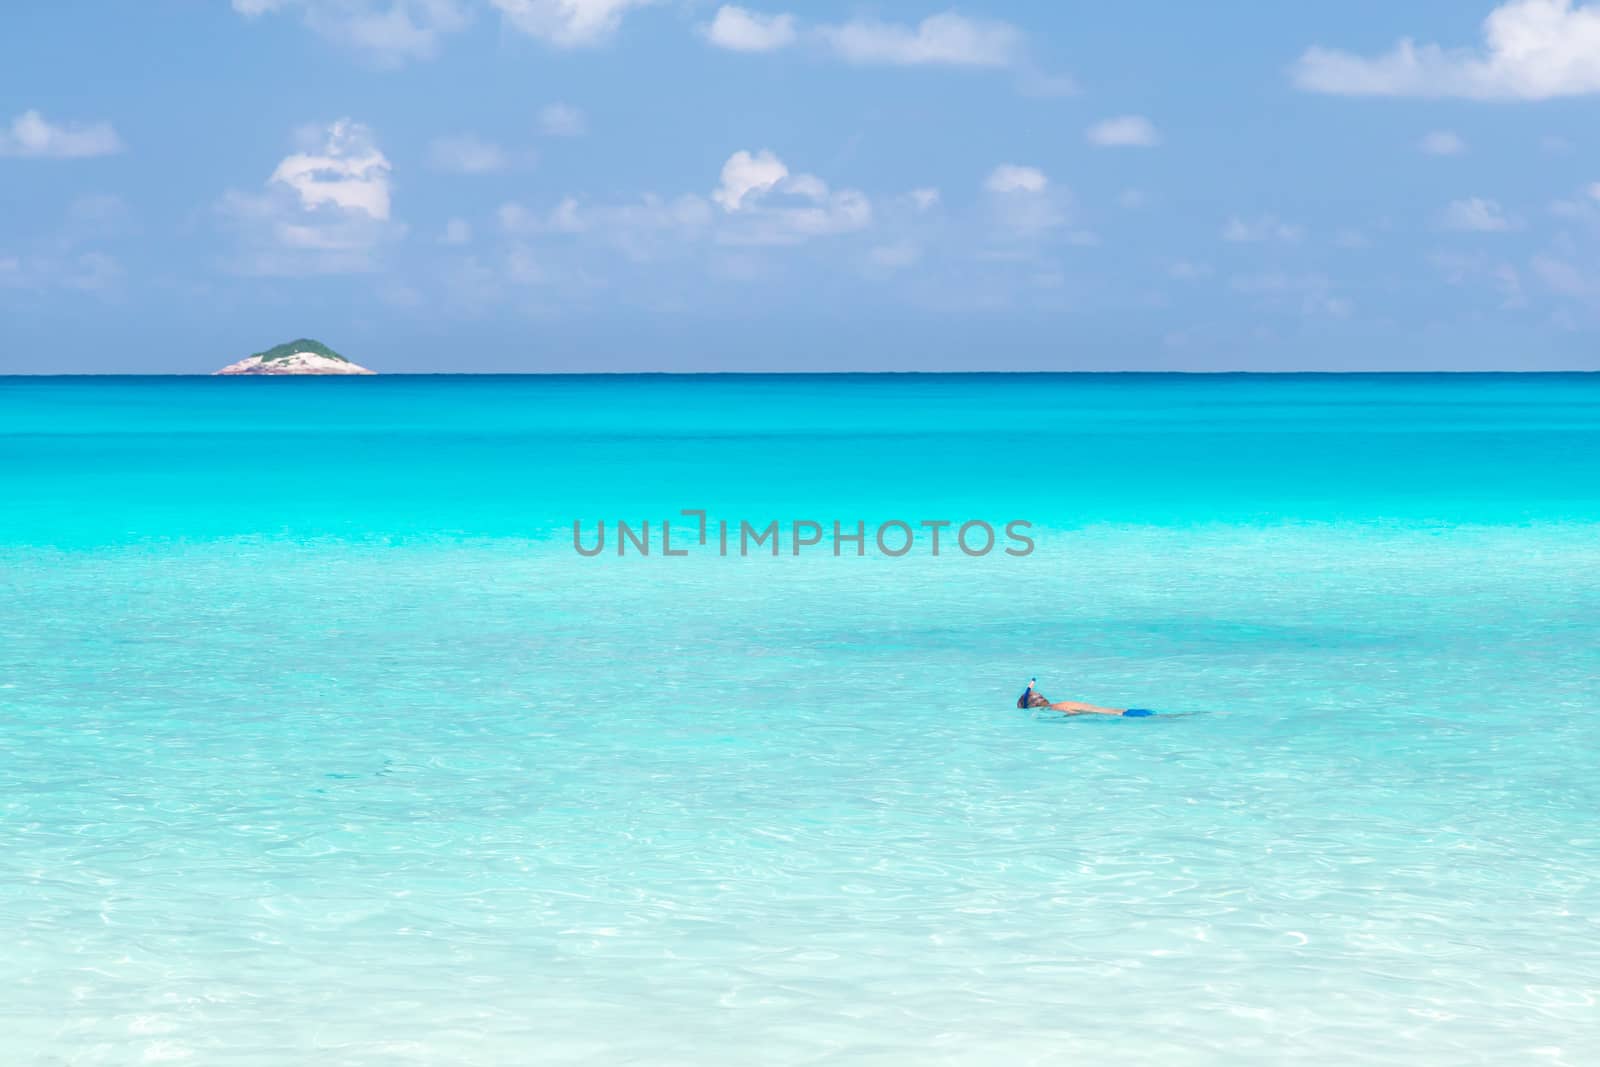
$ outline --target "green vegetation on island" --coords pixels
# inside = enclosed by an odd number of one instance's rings
[[[286,359],[297,353],[310,353],[341,362],[352,362],[321,343],[311,339],[302,339],[277,345],[263,352],[253,354],[252,358],[267,362]]]

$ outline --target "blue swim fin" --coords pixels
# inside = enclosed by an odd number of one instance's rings
[[[1128,709],[1122,714],[1126,717],[1149,717],[1154,716],[1156,712],[1146,709]]]

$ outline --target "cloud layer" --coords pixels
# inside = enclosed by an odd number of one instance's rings
[[[1512,224],[1496,201],[1478,197],[1474,197],[1455,201],[1448,205],[1443,215],[1443,223],[1446,228],[1460,231],[1490,233],[1503,232],[1512,229]]]
[[[318,35],[365,54],[381,66],[398,66],[408,61],[433,58],[443,37],[469,26],[481,0],[232,0],[232,9],[249,19],[276,13],[297,13],[306,26]],[[614,34],[628,11],[651,4],[654,0],[487,0],[487,5],[499,13],[506,26],[557,48],[574,48],[600,44]]]
[[[1293,71],[1295,83],[1307,91],[1360,96],[1459,97],[1481,99],[1539,99],[1600,93],[1600,4],[1573,5],[1572,0],[1510,0],[1492,11],[1483,24],[1483,45],[1479,50],[1446,48],[1403,39],[1389,52],[1369,58],[1334,49],[1312,47],[1300,58]]]
[[[1105,119],[1091,126],[1086,132],[1086,138],[1091,144],[1102,147],[1154,147],[1160,143],[1159,133],[1148,118],[1138,115],[1126,115]]]
[[[500,11],[508,25],[538,39],[559,47],[579,47],[595,45],[607,39],[617,30],[628,11],[650,5],[654,0],[490,0],[492,6]]]
[[[225,195],[218,209],[226,224],[238,234],[242,249],[231,265],[244,274],[302,274],[358,272],[374,268],[377,248],[403,234],[405,228],[392,219],[390,162],[377,146],[369,128],[345,118],[322,127],[309,127],[301,131],[302,150],[285,157],[275,168],[260,195],[234,191]]]
[[[8,130],[0,129],[0,156],[65,159],[104,156],[122,151],[124,144],[108,122],[53,124],[35,110],[29,110],[15,117]]]
[[[249,18],[276,13],[298,13],[307,27],[322,37],[364,53],[383,66],[396,66],[409,60],[433,58],[443,35],[461,30],[470,21],[467,0],[232,0],[233,10]]]
[[[931,15],[914,24],[861,17],[840,23],[802,27],[794,14],[764,14],[734,5],[723,5],[703,31],[708,41],[717,47],[744,52],[772,52],[807,40],[841,60],[860,65],[990,67],[999,68],[1015,66],[1022,59],[1025,40],[1020,30],[1004,21],[969,18],[952,12]]]
[[[950,12],[926,17],[914,26],[866,19],[818,28],[820,36],[841,59],[860,64],[935,65],[1003,67],[1013,64],[1020,56],[1024,37],[1016,28],[1005,22],[970,19]]]
[[[770,149],[754,153],[742,149],[729,157],[722,168],[719,185],[711,194],[712,201],[721,207],[727,218],[717,238],[723,244],[758,245],[798,244],[815,237],[845,233],[865,228],[873,218],[869,199],[857,189],[832,190],[827,183],[815,175],[792,172]]]
[[[789,46],[797,40],[794,16],[789,14],[765,15],[731,5],[723,5],[705,30],[706,38],[715,46],[734,51],[749,52],[768,52]]]

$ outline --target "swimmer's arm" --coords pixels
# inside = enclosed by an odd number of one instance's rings
[[[1081,702],[1066,701],[1049,705],[1051,709],[1072,715],[1079,714],[1095,714],[1117,716],[1122,716],[1127,709],[1103,707]]]

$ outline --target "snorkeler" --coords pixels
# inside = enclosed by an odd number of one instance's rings
[[[1128,717],[1149,717],[1155,713],[1145,709],[1126,709],[1103,707],[1082,702],[1066,701],[1053,703],[1037,691],[1037,678],[1029,680],[1027,688],[1017,701],[1017,708],[1034,709],[1048,709],[1070,715],[1089,714]]]

